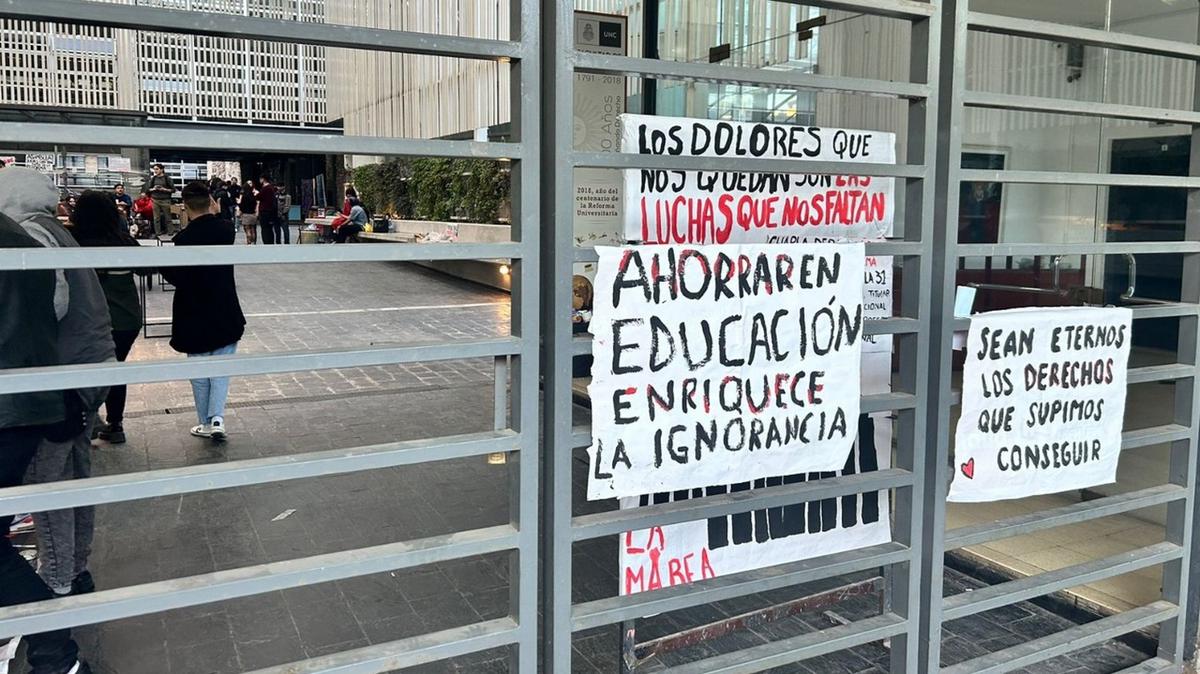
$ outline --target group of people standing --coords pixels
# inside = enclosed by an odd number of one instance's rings
[[[258,240],[258,230],[262,229],[262,244],[290,244],[290,227],[288,223],[288,213],[291,207],[291,198],[284,189],[273,184],[269,176],[263,175],[258,181],[248,180],[236,195],[230,194],[231,201],[236,201],[240,214],[240,221],[248,245],[254,245]]]
[[[210,194],[217,203],[220,216],[232,222],[240,221],[248,245],[254,245],[260,240],[264,244],[290,244],[289,213],[293,202],[286,189],[273,183],[269,175],[264,175],[255,180],[248,180],[243,184],[213,176],[208,183]],[[151,217],[154,233],[159,236],[174,232],[171,210],[171,201],[176,189],[174,179],[166,173],[163,164],[153,164],[151,175],[142,190],[154,206]],[[115,187],[119,201],[130,198],[125,194],[123,184]],[[131,199],[127,207],[132,213],[134,206]]]
[[[126,359],[142,326],[142,313],[134,276],[146,270],[76,268],[61,270],[1,270],[0,280],[0,369],[100,363]],[[93,436],[117,445],[126,441],[123,425],[125,386],[0,394],[0,488],[90,477],[90,453]],[[79,196],[70,215],[70,231],[56,217],[58,190],[50,179],[31,169],[11,166],[0,171],[0,248],[49,248],[137,246],[117,206],[120,196],[91,190]],[[39,551],[36,571],[17,551],[7,536],[0,532],[0,607],[92,592],[95,586],[88,567],[93,535],[94,507],[84,506],[33,515]],[[174,286],[171,346],[188,357],[233,354],[244,332],[245,320],[237,295],[233,266],[164,267],[162,273]],[[196,180],[181,191],[189,224],[172,239],[177,246],[233,244],[235,231],[207,183]],[[33,674],[89,674],[68,629],[28,636],[27,657]],[[228,377],[193,379],[192,385],[199,423],[190,434],[222,442],[227,434],[224,414]],[[97,424],[100,406],[105,406],[106,424]]]

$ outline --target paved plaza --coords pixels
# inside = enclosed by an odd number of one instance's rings
[[[100,590],[508,523],[508,468],[480,458],[99,506],[92,570]],[[508,611],[508,556],[492,555],[177,610],[78,629],[81,646],[100,672],[119,674],[196,674],[242,672],[504,616]],[[229,415],[230,442],[220,447],[187,434],[194,421],[188,382],[131,386],[126,445],[95,447],[95,473],[110,474],[290,454],[489,430],[493,419],[493,363],[485,358],[449,362],[301,372],[233,380]],[[249,325],[240,353],[335,349],[508,334],[509,296],[407,264],[365,263],[240,267],[238,281]],[[948,624],[944,650],[946,665],[1069,627],[1073,623],[1029,603]],[[649,671],[867,617],[879,611],[878,597],[860,597],[649,660],[640,670]],[[855,579],[836,579],[826,583],[747,597],[639,622],[640,642],[785,601]],[[576,546],[573,597],[578,602],[613,595],[617,586],[617,542],[607,539]],[[1115,672],[1145,657],[1127,646],[1111,643],[1028,670],[1046,673]],[[872,645],[772,671],[802,673],[882,673],[889,654],[882,644]],[[575,672],[617,672],[618,638],[616,626],[575,636]],[[491,651],[419,668],[428,672],[507,672],[504,651]],[[138,339],[132,358],[144,360],[180,357],[161,339]],[[148,294],[149,318],[167,320],[171,295],[156,288]],[[946,592],[962,592],[982,583],[950,571]],[[583,504],[583,464],[577,461],[576,501]]]

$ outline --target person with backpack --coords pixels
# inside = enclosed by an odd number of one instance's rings
[[[165,167],[160,163],[155,163],[152,168],[152,175],[144,186],[145,193],[151,197],[153,210],[153,228],[156,235],[170,234],[174,228],[171,210],[171,200],[175,190],[175,184],[173,180],[165,171]]]

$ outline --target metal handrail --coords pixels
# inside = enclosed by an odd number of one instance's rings
[[[977,289],[1050,295],[1059,296],[1066,296],[1069,291],[1061,287],[1061,273],[1062,255],[1053,256],[1051,263],[1052,271],[1052,288],[1047,288],[990,283],[968,283],[968,287]]]

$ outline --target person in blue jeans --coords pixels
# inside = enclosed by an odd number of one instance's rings
[[[163,269],[163,276],[176,288],[173,304],[171,347],[190,357],[217,356],[234,354],[244,331],[246,321],[238,298],[234,270],[230,264],[192,267],[168,267]],[[233,245],[235,234],[233,223],[220,217],[220,207],[211,194],[208,184],[202,181],[194,181],[185,186],[182,195],[188,218],[188,226],[173,238],[175,246]],[[199,424],[191,429],[191,435],[224,442],[228,432],[224,412],[229,386],[229,377],[195,378],[191,381]]]

